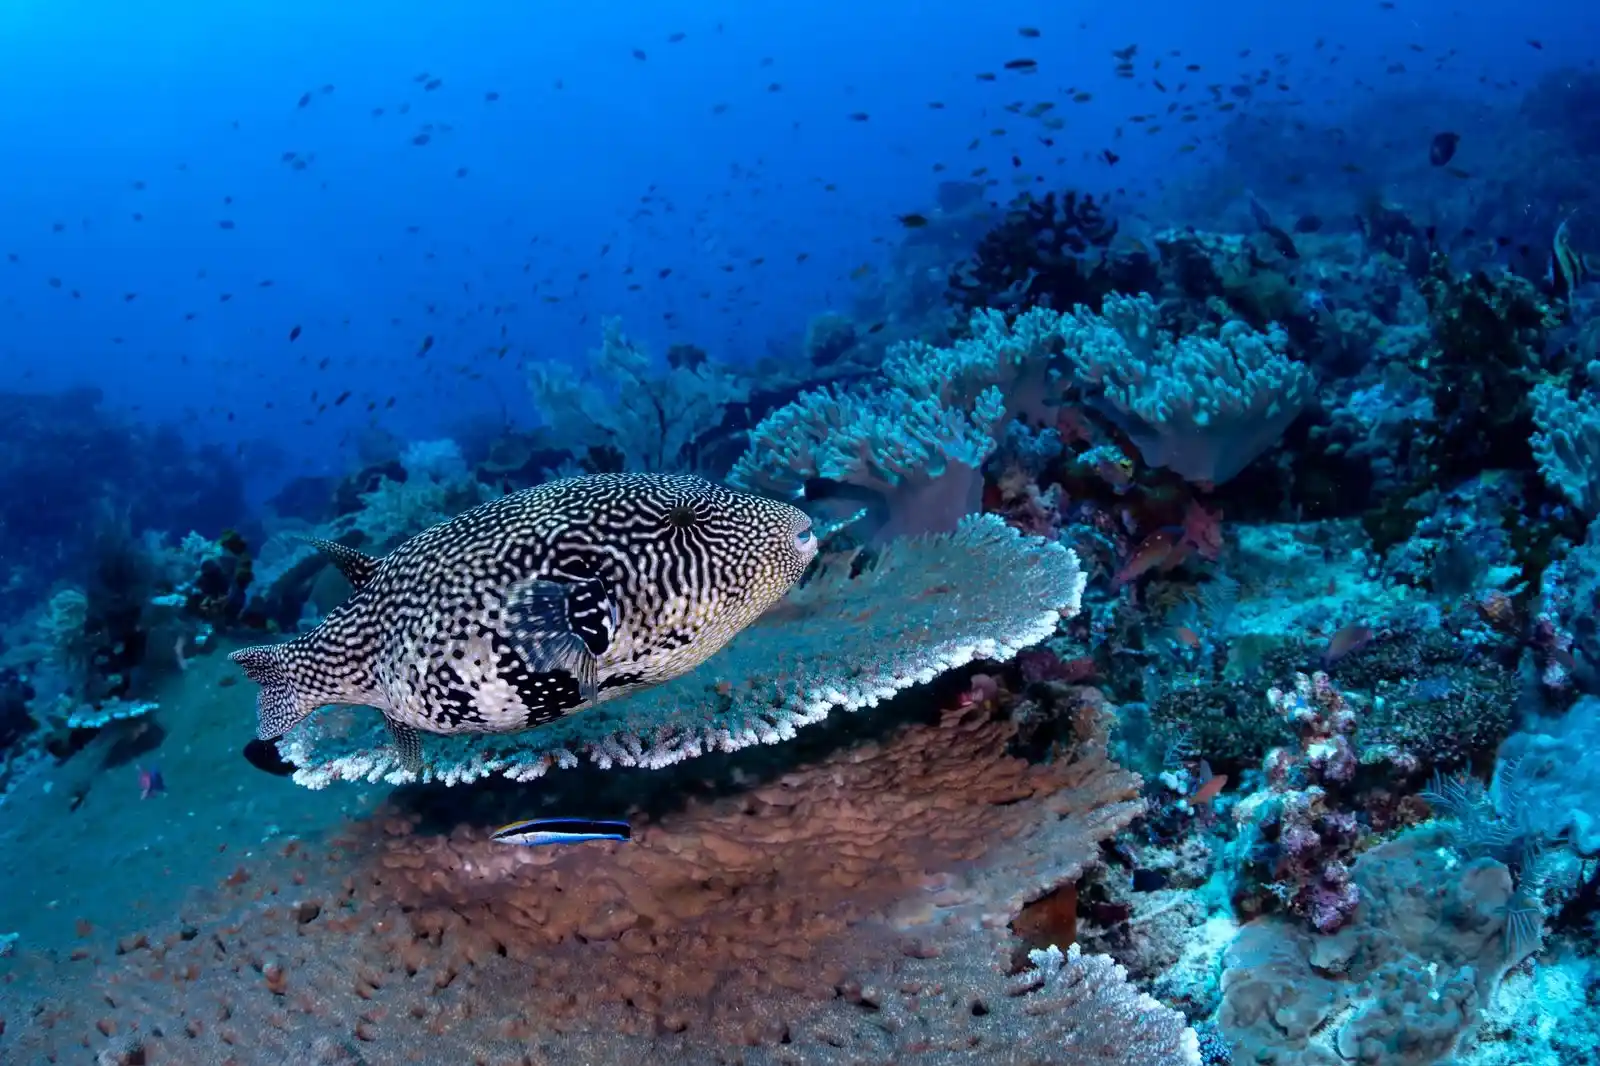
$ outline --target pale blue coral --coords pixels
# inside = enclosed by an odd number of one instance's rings
[[[449,438],[413,441],[404,450],[400,461],[409,481],[419,479],[437,483],[447,483],[463,481],[471,476],[471,470],[457,442]]]
[[[1049,364],[1061,347],[1064,316],[1049,308],[1035,308],[1009,322],[1001,311],[990,309],[976,311],[969,321],[969,336],[941,349],[920,341],[905,342],[892,348],[885,359],[884,373],[893,384],[917,396],[935,398],[946,405],[967,406],[992,386],[1001,390],[1008,415],[1022,414],[1039,421],[1058,398],[1063,384]]]
[[[1537,431],[1530,438],[1534,456],[1547,483],[1589,519],[1600,514],[1600,390],[1588,387],[1575,398],[1571,397],[1564,386],[1555,382],[1543,382],[1534,388],[1532,395],[1532,412]],[[1588,370],[1590,380],[1600,379],[1600,363],[1590,363]]]
[[[1219,483],[1230,479],[1276,442],[1315,393],[1315,377],[1306,366],[1288,357],[1288,335],[1277,325],[1261,333],[1238,319],[1225,323],[1212,335],[1190,335],[1176,339],[1160,327],[1158,305],[1148,296],[1111,295],[1099,315],[1080,307],[1062,326],[1066,352],[1091,403],[1130,437],[1147,463],[1172,469],[1189,481]]]
[[[686,472],[696,468],[695,444],[721,424],[728,406],[748,399],[748,386],[727,370],[707,362],[694,367],[663,365],[624,334],[619,318],[603,321],[602,347],[580,366],[542,360],[528,367],[528,385],[553,443],[580,455],[594,448],[615,448],[627,470]]]
[[[805,480],[820,477],[889,493],[910,481],[937,478],[955,463],[977,467],[994,448],[993,428],[1004,407],[997,388],[986,390],[970,413],[941,404],[937,399],[916,397],[899,388],[867,393],[827,387],[803,394],[794,402],[776,411],[753,431],[751,446],[735,465],[728,480],[737,486],[789,497],[800,497]]]
[[[1026,407],[1040,407],[1052,389],[1049,362],[1059,342],[1059,314],[1039,309],[1008,325],[999,312],[980,312],[972,318],[972,337],[940,349],[918,341],[897,345],[886,358],[882,386],[851,389],[833,387],[810,391],[769,415],[751,432],[749,446],[729,475],[731,484],[754,491],[798,499],[809,479],[822,478],[867,490],[881,498],[888,514],[880,536],[909,532],[949,531],[961,515],[977,509],[981,466],[995,450],[1006,421]]]

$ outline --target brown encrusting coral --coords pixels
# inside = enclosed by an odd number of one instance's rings
[[[964,700],[934,719],[890,726],[882,713],[841,726],[829,752],[737,789],[712,790],[659,815],[636,818],[632,843],[528,850],[497,844],[478,826],[428,834],[426,811],[387,809],[324,849],[295,844],[240,871],[171,925],[126,938],[111,952],[18,969],[4,991],[6,1061],[69,1061],[87,1051],[108,1061],[161,1063],[364,1062],[712,1061],[739,1048],[766,1048],[750,1061],[889,1061],[961,1046],[972,1061],[1054,1061],[1048,1045],[1025,1041],[1070,1023],[1021,1010],[948,1011],[944,999],[979,972],[1002,989],[1014,945],[1007,927],[1027,902],[1077,880],[1103,841],[1139,814],[1138,780],[1105,757],[1103,707],[1093,690],[1069,690],[1075,746],[1048,763],[1031,763],[1010,753],[1018,728],[991,700]],[[758,751],[640,776],[646,788],[702,785],[708,773],[749,781],[773,755]],[[893,996],[899,1021],[885,1029],[871,997]],[[916,997],[896,974],[910,970],[933,995]]]

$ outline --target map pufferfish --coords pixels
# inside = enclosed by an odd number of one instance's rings
[[[509,733],[532,728],[629,692],[680,677],[707,659],[789,592],[818,551],[809,516],[793,506],[730,490],[691,475],[596,474],[554,481],[484,503],[413,537],[381,560],[332,542],[314,541],[352,583],[356,593],[310,631],[285,643],[240,649],[230,656],[258,686],[258,738],[273,741],[321,706],[336,703],[364,705],[382,711],[406,770],[421,775],[420,734]]]

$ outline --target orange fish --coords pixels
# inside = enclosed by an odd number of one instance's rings
[[[1113,589],[1138,578],[1148,571],[1158,568],[1165,570],[1173,568],[1187,556],[1188,550],[1181,542],[1181,532],[1170,529],[1163,529],[1151,534],[1142,541],[1125,564],[1112,578]]]
[[[1199,786],[1189,798],[1191,805],[1198,807],[1208,805],[1222,792],[1228,781],[1227,774],[1218,774],[1213,776]]]

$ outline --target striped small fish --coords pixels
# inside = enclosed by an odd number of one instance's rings
[[[1595,274],[1596,268],[1589,258],[1574,249],[1570,240],[1568,220],[1563,220],[1554,236],[1546,279],[1557,299],[1566,299],[1579,287]]]
[[[494,842],[532,847],[556,844],[569,844],[603,840],[625,842],[632,838],[631,825],[624,820],[567,818],[541,818],[518,821],[499,828],[490,836]]]
[[[382,560],[332,542],[314,542],[351,581],[356,593],[311,631],[286,643],[241,649],[231,656],[258,685],[258,738],[275,739],[322,705],[345,702],[381,710],[407,770],[421,772],[421,733],[506,733],[527,730],[627,692],[671,680],[701,664],[788,592],[818,551],[808,515],[792,506],[729,490],[691,475],[603,474],[551,482],[479,506],[410,539]]]

